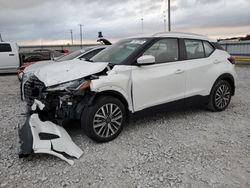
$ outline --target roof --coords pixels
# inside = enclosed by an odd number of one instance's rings
[[[141,38],[143,37],[148,38],[155,37],[153,38],[169,37],[186,38],[195,39],[206,40],[212,42],[216,42],[216,40],[206,37],[208,36],[203,35],[190,33],[180,32],[161,32],[153,34],[142,35],[131,37],[129,38]]]
[[[0,41],[0,43],[5,44],[17,44],[15,42],[9,41]]]

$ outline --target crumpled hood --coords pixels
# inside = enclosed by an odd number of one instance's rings
[[[82,78],[102,71],[107,67],[108,63],[102,62],[91,62],[79,60],[69,60],[71,61],[58,62],[52,63],[41,67],[34,72],[34,75],[45,84],[46,87],[55,85]]]
[[[35,63],[28,66],[24,69],[24,73],[32,73],[39,69],[40,68],[47,65],[51,63],[55,63],[54,62],[53,60],[48,60],[44,61],[40,61]]]

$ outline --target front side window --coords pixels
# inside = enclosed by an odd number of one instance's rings
[[[126,39],[118,42],[105,49],[96,55],[92,58],[91,57],[91,61],[96,62],[110,62],[108,63],[119,65],[117,64],[122,64],[124,60],[126,60],[129,56],[135,52],[141,47],[146,44],[146,42],[150,39],[142,38],[135,38],[133,39]]]
[[[0,44],[0,52],[11,52],[12,50],[10,44]]]
[[[202,41],[198,40],[194,40],[189,39],[185,40],[184,39],[187,55],[187,59],[189,59],[204,58],[205,56],[204,50],[203,46]]]
[[[170,38],[168,39],[163,39],[159,40],[153,44],[150,48],[145,51],[144,55],[151,55],[155,57],[155,63],[160,63],[177,61],[178,59],[179,54],[178,53],[178,41],[179,40]]]

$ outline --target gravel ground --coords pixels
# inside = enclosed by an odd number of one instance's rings
[[[238,87],[230,105],[225,112],[214,113],[201,109],[189,109],[155,114],[150,117],[137,119],[129,123],[118,138],[111,142],[102,144],[95,143],[82,134],[78,127],[71,128],[69,132],[75,142],[84,152],[83,156],[71,166],[58,158],[43,154],[36,154],[24,159],[19,159],[17,153],[17,125],[23,123],[25,118],[21,115],[25,110],[19,96],[19,84],[15,75],[0,76],[1,87],[0,92],[0,187],[127,187],[214,187],[237,188],[250,187],[250,66],[240,66],[236,68],[238,75]]]

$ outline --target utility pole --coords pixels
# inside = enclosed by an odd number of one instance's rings
[[[168,29],[169,33],[171,30],[171,26],[170,13],[170,0],[168,0]]]
[[[0,32],[0,42],[3,42],[2,37]]]
[[[82,30],[83,24],[79,24],[80,28],[80,38],[81,50],[83,46],[82,43]]]
[[[141,20],[140,18],[141,22],[141,34],[144,34],[144,17],[143,19],[144,15],[143,12],[144,14],[142,2],[140,3],[141,5]]]
[[[141,29],[142,35],[144,33],[144,29],[143,20],[143,16],[141,19]]]
[[[166,11],[163,11],[164,23],[164,32],[166,32]]]
[[[71,28],[70,32],[71,36],[71,42],[73,46],[73,32]]]

